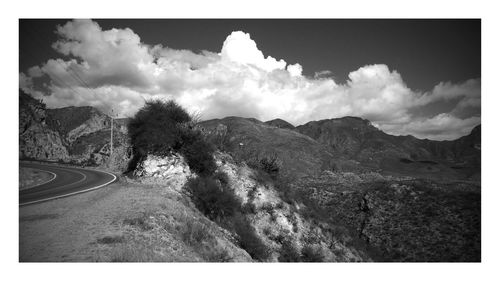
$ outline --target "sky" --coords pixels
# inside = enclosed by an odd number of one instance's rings
[[[198,112],[205,119],[233,116],[252,117],[265,121],[279,117],[297,126],[315,120],[352,116],[366,118],[383,131],[396,135],[409,135],[437,140],[450,140],[468,134],[472,128],[481,122],[481,20],[344,20],[322,19],[294,20],[109,20],[19,20],[19,87],[34,97],[42,99],[51,108],[90,105],[121,117],[131,116],[150,98],[174,99],[191,112]]]

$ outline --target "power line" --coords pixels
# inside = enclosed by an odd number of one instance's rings
[[[57,76],[54,72],[50,72],[47,70],[46,69],[47,74],[54,80],[59,84],[62,85],[70,90],[74,93],[78,95],[79,94],[75,89],[65,82],[63,81],[65,80]],[[20,54],[22,53],[27,54],[36,59],[36,57],[29,52],[26,52],[26,50],[22,51],[20,46]]]
[[[65,65],[61,63],[58,59],[54,59],[68,75],[72,77],[81,87],[92,92],[96,95],[98,94],[81,78],[81,77],[77,75],[75,71],[68,66],[69,69],[73,70],[74,75],[70,72],[69,72]],[[41,46],[45,45],[39,39],[38,35],[32,30],[28,30],[31,36],[30,37],[37,41],[40,46]],[[49,55],[48,57],[50,57],[50,55],[46,50],[42,48],[40,48],[41,50],[45,52],[45,54]],[[70,88],[72,87],[68,85]]]

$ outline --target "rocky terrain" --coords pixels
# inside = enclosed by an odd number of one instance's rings
[[[468,135],[453,141],[420,140],[411,136],[394,136],[386,134],[366,120],[354,117],[315,121],[296,127],[281,119],[264,122],[251,118],[227,117],[200,122],[192,129],[202,133],[202,139],[215,147],[212,157],[217,167],[211,179],[192,171],[185,156],[177,152],[170,152],[163,155],[143,155],[130,173],[121,179],[130,185],[148,188],[153,186],[169,197],[176,208],[159,207],[135,218],[121,218],[120,229],[128,232],[120,238],[130,242],[124,252],[106,252],[104,260],[135,260],[157,261],[170,260],[225,261],[341,261],[481,261],[481,186],[480,182],[481,160],[481,130],[479,125]],[[92,107],[73,107],[50,109],[27,95],[20,93],[20,119],[19,128],[20,158],[63,161],[81,165],[100,165],[121,173],[128,171],[133,152],[129,144],[126,119],[115,120],[114,153],[110,156],[109,150],[110,118]],[[235,207],[223,217],[203,212],[189,187],[193,182],[202,187],[212,185]],[[141,238],[156,240],[153,253],[149,250],[146,259],[134,252],[137,247],[146,247]],[[165,240],[175,241],[176,249],[183,249],[183,257],[178,256],[161,243]],[[180,214],[177,210],[183,210],[190,215]],[[195,241],[203,238],[207,241],[200,243]]]
[[[69,162],[80,165],[89,165],[94,166],[107,164],[110,154],[110,117],[91,107],[69,107],[54,109],[46,109],[45,105],[20,91],[19,139],[20,145],[20,158]],[[114,123],[114,148],[118,155],[112,155],[114,166],[119,170],[127,164],[130,156],[126,126],[126,119],[116,119]]]
[[[20,91],[19,100],[19,158],[29,158],[45,160],[69,160],[69,154],[59,134],[51,129],[46,123],[47,116],[45,104]]]
[[[461,182],[438,183],[428,180],[420,180],[404,178],[386,177],[374,173],[357,175],[350,173],[332,173],[326,172],[319,178],[304,178],[293,184],[294,198],[299,198],[310,208],[315,209],[321,220],[330,224],[345,226],[351,235],[362,239],[368,253],[375,261],[479,261],[481,245],[481,194],[479,185]]]

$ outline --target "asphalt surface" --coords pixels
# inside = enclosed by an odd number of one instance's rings
[[[32,168],[53,173],[57,176],[49,181],[40,185],[19,191],[19,205],[25,205],[32,204],[73,195],[97,189],[107,185],[115,181],[117,177],[110,173],[99,171],[79,168],[60,166],[53,164],[46,164],[26,162],[20,162],[20,167]]]

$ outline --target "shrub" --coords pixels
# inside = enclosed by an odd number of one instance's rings
[[[128,131],[132,145],[139,155],[153,154],[161,156],[165,156],[173,148],[179,148],[182,143],[183,124],[187,124],[192,119],[189,115],[183,108],[173,101],[151,100],[146,103],[130,120],[128,124]]]
[[[274,154],[267,154],[263,156],[259,159],[261,169],[265,171],[267,173],[272,176],[274,176],[278,174],[282,164],[278,157],[276,153],[272,153]]]
[[[207,135],[207,140],[215,146],[218,150],[228,152],[232,151],[234,149],[234,145],[231,142],[231,136],[232,132],[231,127],[224,125],[218,125],[221,126],[217,128],[215,132],[212,132]]]
[[[302,261],[307,262],[321,262],[324,260],[324,256],[321,250],[322,249],[318,247],[316,248],[311,245],[307,245],[303,247],[302,252]]]
[[[268,259],[270,255],[270,250],[266,246],[261,240],[256,232],[255,228],[251,225],[249,221],[246,217],[242,215],[238,215],[233,218],[233,226],[234,230],[239,237],[240,246],[248,252],[252,258],[260,261],[264,261]]]
[[[232,191],[225,185],[217,181],[213,177],[207,176],[201,176],[199,177],[190,179],[186,184],[186,189],[190,194],[196,207],[210,219],[213,220],[218,220],[224,217],[233,215],[241,204]]]
[[[129,171],[133,170],[137,164],[145,155],[150,154],[161,156],[165,156],[169,155],[171,151],[177,151],[184,155],[191,170],[201,175],[208,175],[214,173],[216,166],[212,154],[214,150],[213,146],[209,143],[205,141],[203,135],[197,130],[193,129],[195,120],[183,108],[173,101],[152,100],[146,102],[145,106],[138,111],[128,124],[128,131],[131,143],[134,150],[134,156],[129,165]]]
[[[246,161],[247,165],[257,170],[260,170],[266,173],[272,177],[276,177],[281,169],[282,163],[277,154],[275,153],[269,154],[271,153],[263,153],[259,154],[250,155]]]
[[[208,175],[213,174],[216,169],[216,165],[212,154],[214,151],[214,149],[210,143],[206,142],[200,132],[196,131],[188,131],[182,135],[183,145],[180,151],[185,157],[190,169],[201,175]]]
[[[192,246],[197,245],[210,238],[209,231],[208,227],[202,223],[196,221],[188,220],[187,220],[184,227],[181,231],[181,235],[183,240],[187,245],[191,245]]]
[[[225,185],[225,186],[229,185],[229,178],[227,174],[221,171],[217,171],[219,172],[214,173],[213,178],[218,181],[221,185]]]
[[[278,257],[278,261],[283,262],[300,262],[300,254],[296,248],[294,246],[291,240],[287,239],[283,241],[282,246],[280,250],[280,256]]]

